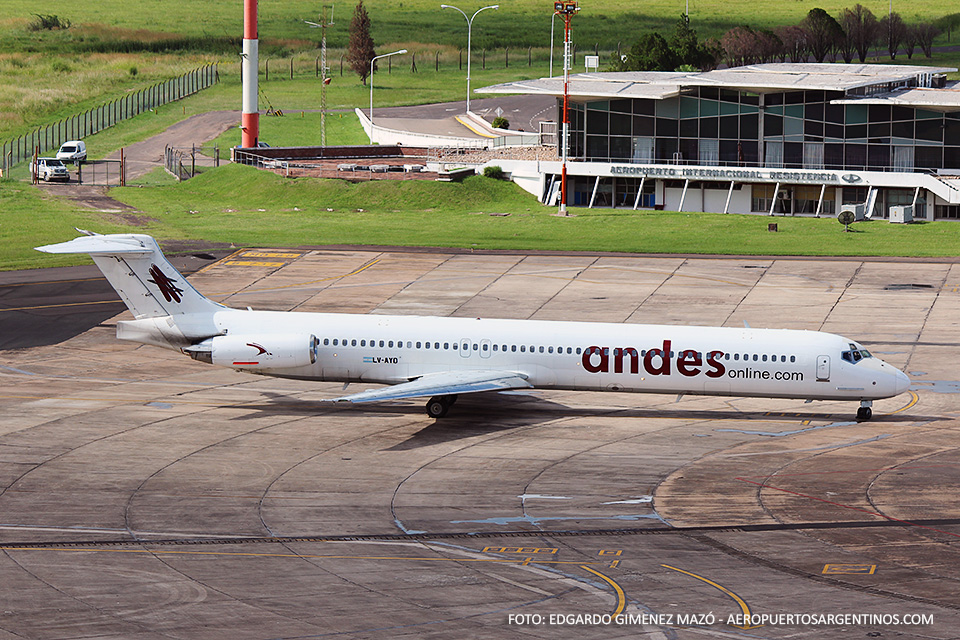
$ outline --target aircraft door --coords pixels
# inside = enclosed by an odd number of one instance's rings
[[[472,345],[470,340],[466,339],[462,339],[460,343],[460,355],[465,358],[469,357],[471,354]]]
[[[829,381],[830,377],[830,357],[826,355],[821,355],[817,357],[817,381]]]
[[[491,354],[491,349],[492,349],[490,340],[485,339],[481,341],[480,345],[480,349],[479,353],[482,358],[489,358]]]

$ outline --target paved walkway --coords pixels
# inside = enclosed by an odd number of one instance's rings
[[[127,180],[139,178],[155,168],[162,166],[165,147],[188,147],[202,144],[217,137],[240,123],[240,111],[212,111],[193,116],[171,126],[163,132],[145,140],[125,147],[126,173]],[[118,150],[107,159],[119,159],[120,155]]]

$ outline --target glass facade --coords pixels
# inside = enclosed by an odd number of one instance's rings
[[[842,91],[801,91],[759,94],[741,90],[696,86],[679,96],[662,100],[640,99],[605,100],[570,105],[571,135],[569,157],[589,161],[838,170],[900,171],[960,169],[960,113],[943,113],[916,108],[876,104],[830,104],[845,97]]]

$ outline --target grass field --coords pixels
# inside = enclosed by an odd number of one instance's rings
[[[779,255],[852,255],[950,256],[960,254],[960,235],[955,222],[945,221],[908,225],[868,222],[855,225],[853,233],[845,233],[835,219],[776,217],[779,232],[766,231],[770,218],[765,216],[596,209],[570,209],[576,217],[562,218],[511,183],[476,177],[457,183],[417,182],[370,182],[357,184],[309,178],[287,179],[244,166],[227,165],[180,184],[163,185],[164,180],[147,180],[154,188],[130,187],[112,190],[112,195],[131,205],[149,219],[145,226],[126,229],[154,234],[162,240],[197,239],[254,247],[335,244],[380,244],[498,249],[538,249],[623,252]],[[16,217],[36,207],[57,224],[46,224],[40,241],[33,229],[1,226],[0,269],[69,263],[70,256],[53,263],[49,257],[30,251],[33,245],[72,238],[74,224],[106,233],[120,228],[114,215],[71,211],[66,205],[40,202],[34,189],[0,182],[0,202],[13,202]]]
[[[130,2],[116,0],[45,7],[41,12],[33,0],[4,0],[4,18],[0,23],[0,47],[21,50],[30,45],[39,50],[81,49],[98,41],[123,39],[148,45],[163,33],[192,39],[197,47],[222,48],[222,39],[239,37],[242,31],[242,4],[234,0],[203,0],[173,9],[164,0],[140,0],[132,12]],[[649,0],[641,4],[627,4],[617,0],[584,0],[575,21],[576,41],[587,47],[598,42],[603,49],[615,49],[617,41],[632,42],[646,29],[669,29],[685,8],[685,0]],[[439,0],[368,0],[364,3],[371,17],[373,37],[377,43],[432,42],[454,46],[465,45],[465,19],[455,10],[441,10]],[[797,0],[782,2],[775,0],[689,0],[689,11],[694,25],[703,36],[719,36],[729,28],[743,24],[770,27],[798,23],[811,8],[820,7],[832,15],[856,3],[849,0]],[[541,0],[506,0],[497,11],[487,11],[475,21],[473,35],[475,48],[546,46],[549,40],[552,3]],[[320,4],[303,0],[260,2],[259,15],[260,37],[266,40],[295,45],[319,40],[318,31],[309,29],[301,20],[316,20]],[[918,0],[908,5],[893,4],[907,22],[930,20],[957,9],[929,0]],[[37,12],[55,13],[72,21],[75,27],[62,32],[47,32],[41,40],[24,29]],[[349,21],[355,2],[335,6],[334,25],[327,31],[330,46],[345,46]],[[865,0],[861,2],[879,17],[888,11],[888,3],[882,0]],[[483,4],[457,5],[470,14]]]

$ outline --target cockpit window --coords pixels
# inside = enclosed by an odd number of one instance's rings
[[[855,364],[864,359],[873,357],[866,349],[850,349],[852,350],[844,351],[841,355],[842,359],[851,363]]]

